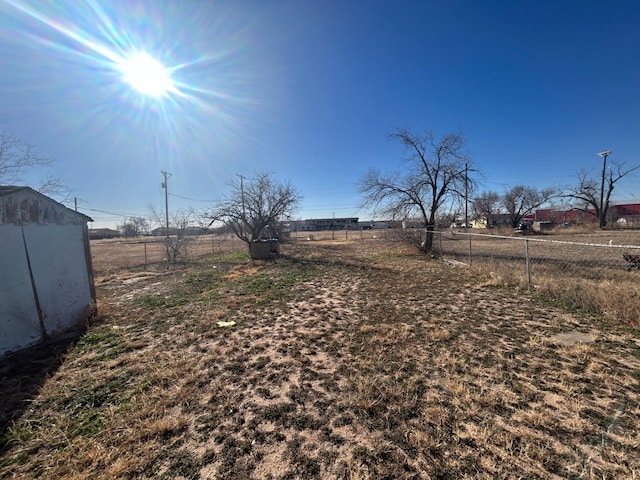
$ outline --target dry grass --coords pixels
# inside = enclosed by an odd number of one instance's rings
[[[133,276],[128,270],[97,278],[101,316],[46,374],[31,378],[22,370],[20,383],[3,375],[4,387],[29,389],[30,400],[4,433],[0,478],[160,478],[249,479],[589,478],[633,478],[640,475],[640,403],[640,344],[635,331],[539,303],[536,298],[491,279],[377,240],[356,242],[300,242],[282,247],[286,257],[274,263],[252,263],[246,256],[218,254],[191,266]],[[219,320],[236,322],[234,327],[217,328]]]
[[[545,235],[534,235],[523,237],[517,234],[511,239],[488,234],[471,236],[472,252],[472,265],[476,271],[488,276],[498,284],[511,285],[525,290],[530,287],[544,299],[568,308],[598,315],[612,322],[636,326],[640,325],[640,287],[638,270],[628,270],[628,264],[623,258],[624,252],[637,251],[640,241],[640,231],[606,231],[567,233],[561,230]],[[443,240],[436,245],[442,250],[444,258],[453,258],[465,264],[469,262],[469,238],[461,235],[453,236],[449,233],[443,233]],[[524,243],[525,238],[529,239],[528,251],[530,259],[530,271],[528,276],[526,267]]]

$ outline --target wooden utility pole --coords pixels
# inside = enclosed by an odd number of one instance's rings
[[[169,237],[169,221],[168,198],[168,179],[172,175],[162,170],[161,172],[164,178],[164,182],[162,183],[162,187],[165,191],[165,236]]]
[[[604,229],[606,225],[606,219],[604,203],[604,192],[605,180],[606,168],[607,156],[614,150],[607,150],[597,154],[603,158],[603,164],[601,186],[600,194],[599,213],[599,228]]]
[[[241,200],[242,206],[242,228],[241,235],[244,236],[244,227],[245,227],[247,223],[246,219],[245,200],[243,182],[245,177],[244,176],[240,174],[236,174],[240,179]]]

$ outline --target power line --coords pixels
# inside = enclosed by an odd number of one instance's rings
[[[136,214],[132,213],[116,212],[97,209],[87,208],[85,207],[80,210],[101,213],[118,217],[123,217],[144,216],[137,213]]]
[[[184,196],[172,193],[169,193],[170,196],[180,198],[186,200],[201,202],[210,203],[214,203],[217,201],[215,200],[211,200],[197,199]]]

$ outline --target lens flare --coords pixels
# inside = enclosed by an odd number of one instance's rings
[[[47,26],[51,32],[59,35],[59,42],[45,35],[30,34],[32,39],[57,50],[76,57],[89,64],[96,64],[116,72],[122,80],[137,92],[149,97],[161,99],[172,97],[178,97],[191,100],[185,92],[190,86],[172,80],[172,74],[191,64],[176,65],[168,68],[148,53],[120,28],[113,21],[97,2],[90,0],[85,4],[94,16],[95,33],[80,27],[89,20],[78,17],[78,23],[74,24],[66,17],[56,18],[26,4],[13,0],[4,0],[25,16]]]
[[[17,0],[0,0],[0,41],[9,41],[32,54],[30,62],[18,69],[27,72],[24,87],[42,91],[56,90],[51,113],[60,121],[50,126],[52,131],[64,131],[83,126],[75,131],[74,142],[91,140],[103,143],[101,155],[119,158],[122,151],[139,151],[138,157],[173,170],[190,162],[200,162],[210,168],[210,149],[235,151],[239,145],[252,145],[256,137],[248,125],[263,125],[265,116],[258,112],[267,105],[258,100],[268,82],[257,81],[265,70],[258,67],[262,60],[253,58],[250,48],[250,15],[206,2],[160,2],[152,0],[136,2],[93,0],[57,0],[49,2]]]
[[[125,81],[138,91],[143,94],[153,97],[160,97],[166,95],[170,92],[175,91],[175,88],[169,72],[161,63],[145,53],[139,53],[125,59],[119,64],[119,68],[123,75]]]

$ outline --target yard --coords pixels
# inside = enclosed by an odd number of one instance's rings
[[[144,478],[261,479],[636,478],[640,475],[640,341],[635,329],[607,320],[574,314],[524,291],[435,258],[426,257],[382,239],[341,238],[286,243],[277,262],[251,262],[243,252],[221,250],[176,268],[98,270],[96,281],[100,315],[75,345],[45,354],[18,357],[0,364],[3,399],[3,424],[0,478]]]

